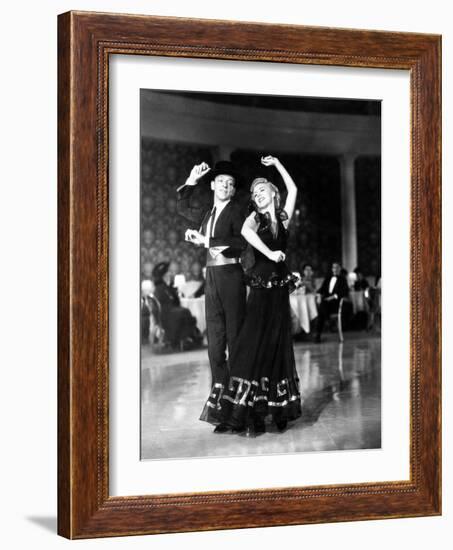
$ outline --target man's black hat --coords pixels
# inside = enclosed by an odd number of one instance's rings
[[[154,267],[152,271],[152,275],[154,282],[160,281],[167,272],[169,267],[169,262],[160,262]]]
[[[214,180],[216,176],[221,175],[228,175],[232,176],[235,180],[235,186],[238,186],[239,182],[239,174],[232,162],[223,160],[217,162],[212,170],[209,171],[205,176],[210,179],[210,181]]]

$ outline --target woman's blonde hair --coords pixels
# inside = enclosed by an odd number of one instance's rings
[[[274,204],[276,212],[280,211],[281,201],[281,196],[279,191],[277,187],[270,181],[264,177],[256,177],[252,182],[250,188],[251,197],[251,201],[253,205],[257,206],[253,199],[253,192],[256,186],[260,184],[268,184],[275,193],[274,200]]]

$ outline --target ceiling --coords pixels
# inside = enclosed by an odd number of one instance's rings
[[[381,100],[344,99],[291,96],[282,96],[214,93],[203,92],[175,91],[153,91],[156,93],[195,100],[207,101],[218,104],[252,107],[285,111],[327,113],[357,115],[380,116],[381,110]]]

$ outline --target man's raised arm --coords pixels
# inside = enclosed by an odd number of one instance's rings
[[[184,184],[177,188],[177,212],[188,220],[199,225],[202,220],[204,212],[204,208],[191,205],[191,196],[194,188],[198,182],[210,169],[209,165],[206,163],[202,163],[193,167],[189,176]]]

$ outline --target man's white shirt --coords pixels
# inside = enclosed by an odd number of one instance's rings
[[[206,242],[205,247],[210,249],[210,253],[214,258],[224,250],[228,248],[227,246],[209,247],[209,239],[211,234],[214,235],[215,228],[218,219],[221,213],[230,201],[228,200],[215,204],[216,213],[215,214],[214,226],[212,228],[212,210],[206,228],[206,232],[205,236],[208,237]]]
[[[329,283],[329,294],[332,294],[334,288],[337,280],[337,278],[336,276],[332,276]]]

